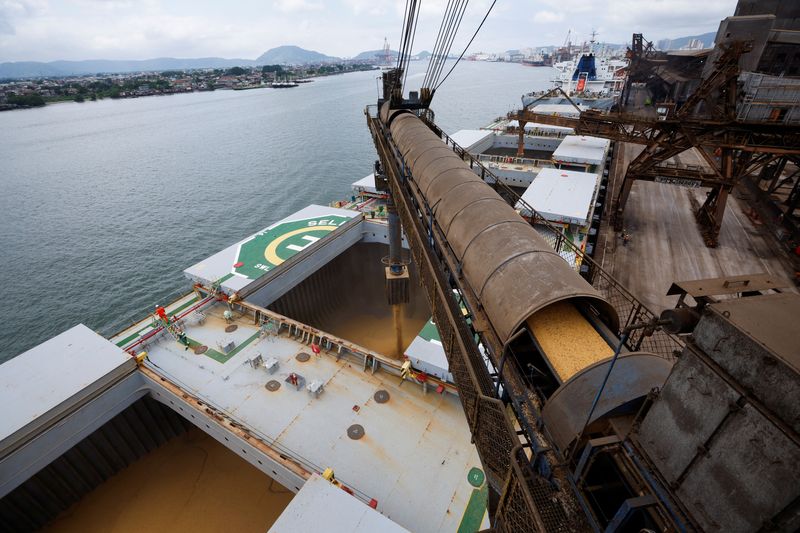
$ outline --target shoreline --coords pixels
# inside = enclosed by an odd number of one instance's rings
[[[85,103],[109,99],[114,100],[124,100],[142,98],[207,92],[226,91],[230,90],[235,91],[239,91],[261,89],[272,89],[269,84],[257,86],[231,87],[225,87],[201,90],[177,91],[170,92],[138,95],[113,97],[109,96],[98,97],[94,100],[87,98],[79,102],[74,99],[59,99],[51,101],[45,101],[44,105],[26,106],[20,106],[8,107],[12,104],[0,104],[0,112],[9,111],[17,111],[43,108],[54,104],[69,103]],[[304,85],[318,78],[351,74],[358,72],[367,72],[380,70],[380,67],[368,69],[359,69],[342,72],[323,73],[311,76],[303,76],[300,85]],[[19,80],[10,80],[13,81],[21,81]]]

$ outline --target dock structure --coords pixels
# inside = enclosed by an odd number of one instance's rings
[[[624,231],[630,235],[630,241],[624,245],[621,231],[616,231],[605,213],[595,252],[596,261],[652,309],[665,309],[675,305],[675,298],[666,294],[674,280],[714,278],[765,272],[784,280],[789,287],[794,286],[797,262],[784,248],[767,225],[757,218],[743,196],[746,192],[737,188],[728,201],[728,212],[722,222],[718,247],[706,248],[702,235],[698,232],[695,218],[687,215],[705,200],[705,190],[694,187],[652,182],[638,182],[631,192],[626,213]],[[609,184],[618,190],[628,164],[641,150],[640,146],[618,142]],[[676,157],[678,163],[697,165],[703,164],[700,156],[690,151]]]

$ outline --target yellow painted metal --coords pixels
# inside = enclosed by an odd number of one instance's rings
[[[559,301],[540,310],[527,319],[527,326],[539,344],[551,368],[562,382],[566,381],[581,370],[613,355],[613,350],[594,328],[570,301]]]

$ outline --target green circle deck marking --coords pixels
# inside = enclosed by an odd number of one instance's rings
[[[312,245],[351,219],[351,217],[332,215],[326,215],[305,219],[281,223],[254,236],[249,240],[241,245],[235,263],[241,265],[233,268],[233,272],[254,280],[263,275],[290,258],[297,253]]]
[[[467,478],[469,483],[473,486],[477,488],[481,487],[483,484],[485,479],[485,475],[482,470],[476,467],[472,467],[468,473]]]

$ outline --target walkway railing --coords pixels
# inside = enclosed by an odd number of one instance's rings
[[[536,166],[537,167],[553,166],[552,160],[546,159],[539,159],[519,157],[513,157],[496,155],[480,154],[477,157],[479,161],[486,162]]]
[[[602,268],[578,246],[564,236],[562,231],[549,222],[518,194],[483,165],[480,160],[468,152],[445,133],[441,132],[442,139],[474,170],[502,196],[518,209],[532,213],[528,220],[546,241],[559,253],[568,252],[575,255],[575,268],[597,291],[601,293],[616,310],[620,319],[620,329],[633,324],[649,321],[659,316],[640,301],[617,280]],[[633,331],[625,346],[632,351],[646,351],[672,361],[683,348],[684,344],[679,338],[659,330],[649,336],[644,336],[642,329]],[[441,131],[437,127],[433,131]]]

